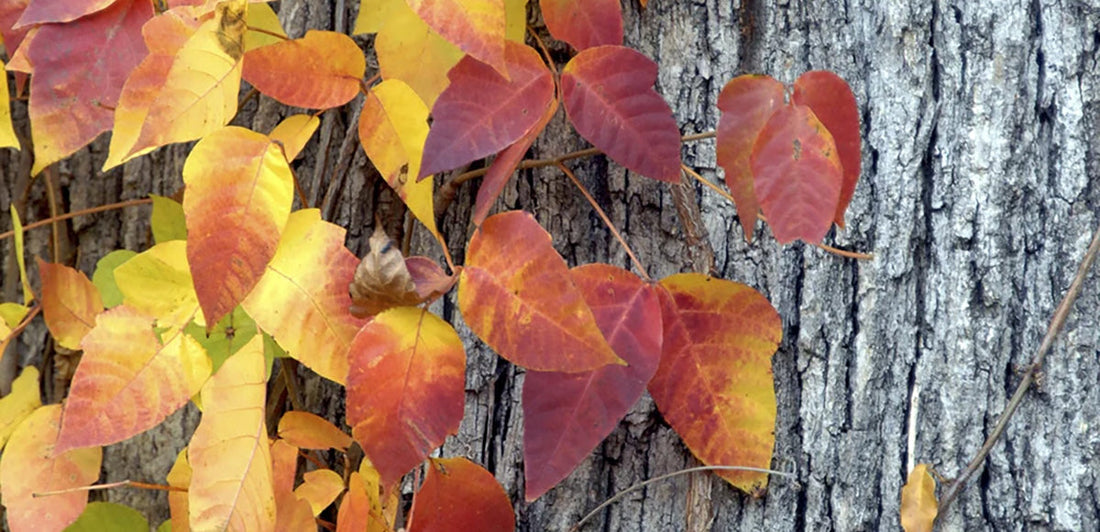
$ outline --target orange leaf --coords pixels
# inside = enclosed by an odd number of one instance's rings
[[[198,298],[208,324],[216,323],[252,291],[274,254],[290,212],[293,196],[293,176],[281,149],[269,137],[240,127],[230,126],[205,136],[192,150],[183,167],[183,177],[186,187],[183,204],[188,229],[187,255]]]
[[[782,84],[769,76],[753,75],[742,75],[728,82],[719,94],[717,105],[721,112],[717,134],[717,162],[724,169],[726,183],[733,197],[746,240],[751,241],[753,231],[760,208],[754,189],[750,158],[754,143],[773,112],[784,103],[785,89]]]
[[[844,225],[844,213],[852,197],[861,172],[860,125],[858,105],[848,84],[840,77],[830,71],[810,71],[803,74],[796,80],[792,97],[792,103],[809,107],[834,138],[839,159],[843,168],[844,175],[834,220],[842,229]]]
[[[123,305],[102,313],[82,343],[84,354],[73,378],[70,393],[65,405],[57,447],[62,452],[74,448],[117,443],[155,426],[186,403],[201,387],[211,373],[211,364],[204,349],[192,338],[175,329],[166,344],[162,344],[153,328],[154,319]]]
[[[261,336],[257,335],[244,347],[225,362],[219,370],[202,388],[201,397],[204,409],[202,418],[189,444],[189,456],[193,473],[189,489],[190,527],[195,530],[227,530],[264,532],[274,530],[276,514],[272,475],[272,464],[265,421],[266,376]]]
[[[527,372],[523,386],[525,487],[527,501],[533,501],[570,474],[617,425],[646,389],[646,385],[656,370],[661,353],[662,336],[660,304],[656,292],[644,281],[630,272],[610,265],[595,263],[571,269],[571,274],[593,312],[600,329],[617,354],[628,362],[629,366],[609,365],[591,372],[575,373]]]
[[[422,177],[454,168],[497,152],[520,139],[537,125],[546,110],[554,102],[554,86],[553,75],[533,49],[520,43],[508,41],[506,59],[510,76],[506,78],[497,71],[471,57],[464,58],[447,74],[451,82],[432,109],[433,122],[424,147],[424,159],[418,176]]]
[[[383,485],[392,485],[442,443],[447,435],[457,433],[464,403],[465,353],[461,340],[450,325],[436,316],[420,309],[409,307],[396,307],[379,314],[358,333],[349,351],[350,369],[347,382],[347,418],[353,434],[381,475]]]
[[[42,281],[42,310],[46,324],[56,341],[63,347],[74,350],[80,349],[80,341],[95,325],[95,318],[104,308],[99,291],[83,273],[72,268],[58,264],[46,263],[38,258],[38,266]]]
[[[670,276],[660,281],[664,336],[663,350],[659,367],[648,388],[660,412],[696,457],[706,465],[731,465],[764,468],[769,466],[774,445],[774,428],[777,408],[770,361],[782,337],[780,317],[767,299],[754,290],[741,284],[690,273]],[[766,486],[767,476],[763,473],[719,470],[718,475],[745,492],[757,495]]]
[[[33,37],[25,42],[25,57],[34,74],[31,78],[29,112],[35,154],[32,174],[36,174],[47,166],[68,156],[93,140],[112,125],[111,109],[118,104],[124,81],[130,72],[142,59],[145,53],[140,34],[142,24],[153,16],[152,3],[141,0],[120,0],[104,10],[82,18],[79,24],[47,24],[39,27]],[[111,50],[111,60],[103,60],[103,50]]]
[[[411,86],[428,107],[432,106],[449,83],[447,72],[464,56],[463,52],[431,29],[406,4],[404,0],[388,0],[393,11],[387,17],[385,25],[376,37],[375,48],[381,73],[384,78],[401,80]]]
[[[490,210],[533,143],[555,114],[559,105],[556,97],[537,123],[518,141],[497,154],[478,189],[474,211],[471,221],[475,226],[480,226],[488,216]]]
[[[116,0],[72,0],[64,2],[39,0],[31,2],[15,24],[18,27],[44,23],[69,22],[104,9],[113,4]]]
[[[505,52],[506,11],[503,0],[407,0],[408,4],[426,24],[443,37],[474,58],[491,66],[503,75],[509,76],[511,65],[506,63]]]
[[[461,530],[477,530],[483,532],[512,532],[515,528],[515,519],[510,499],[491,473],[467,459],[459,458],[431,459],[423,486],[415,496],[410,517],[409,532],[445,532]]]
[[[902,526],[905,532],[931,532],[938,512],[938,502],[935,495],[935,482],[928,470],[928,465],[923,463],[916,465],[910,473],[907,482],[901,491],[900,517]]]
[[[290,215],[277,251],[253,291],[241,304],[262,330],[272,335],[291,356],[322,376],[335,382],[344,383],[348,371],[347,350],[364,321],[354,317],[347,311],[352,302],[347,292],[358,261],[344,246],[345,232],[343,228],[321,220],[318,209],[299,210]]]
[[[532,370],[572,372],[588,371],[610,364],[625,364],[613,351],[598,328],[595,318],[574,282],[564,261],[552,247],[550,235],[526,212],[512,211],[489,217],[469,242],[466,265],[462,272],[457,301],[467,324],[477,335],[502,356],[516,364]]]
[[[540,6],[547,28],[555,38],[567,42],[579,51],[602,45],[621,45],[623,38],[623,27],[621,7],[618,0],[540,0]]]
[[[287,117],[274,128],[269,135],[272,140],[281,144],[287,161],[293,161],[300,153],[316,131],[320,123],[320,119],[316,116],[300,114]]]
[[[600,46],[579,52],[566,66],[561,75],[562,96],[569,118],[579,134],[624,167],[645,176],[672,183],[680,183],[680,133],[668,105],[652,87],[657,78],[657,64],[637,51],[621,46]]]
[[[309,502],[297,497],[294,492],[294,485],[297,469],[299,453],[298,448],[280,439],[271,443],[272,468],[273,472],[273,488],[277,510],[276,531],[281,532],[295,532],[307,530],[316,526],[312,510]]]
[[[370,514],[372,506],[367,484],[359,473],[354,471],[349,475],[348,489],[341,501],[336,524],[336,532],[360,532],[366,530],[371,522]],[[375,499],[379,498],[375,493]]]
[[[91,485],[99,476],[103,450],[97,447],[54,454],[54,446],[61,415],[61,405],[46,405],[34,411],[14,431],[0,459],[0,492],[6,512],[7,523],[12,532],[59,532],[78,518],[87,504],[88,492],[78,491],[46,497],[33,497],[34,493],[69,489]]]
[[[171,532],[188,532],[190,528],[189,524],[188,495],[186,491],[169,491],[167,495],[170,512],[171,526]],[[178,452],[177,458],[167,476],[166,481],[169,486],[186,490],[190,486],[192,472],[187,455],[187,447]]]
[[[352,442],[351,437],[330,422],[312,413],[300,411],[285,412],[279,423],[278,430],[279,437],[300,448],[326,450],[330,448],[340,449],[346,451]]]
[[[283,41],[246,52],[243,65],[243,78],[261,92],[284,104],[296,107],[321,109],[341,106],[351,100],[360,91],[360,81],[365,73],[366,63],[362,50],[346,35],[334,32],[309,30],[303,38]]]
[[[294,491],[295,496],[308,502],[312,512],[312,516],[317,516],[334,501],[344,489],[343,477],[330,469],[320,469],[304,473],[303,482]]]
[[[831,226],[835,217],[843,178],[843,172],[834,140],[829,132],[808,107],[797,105],[786,105],[776,110],[756,140],[750,162],[754,177],[754,187],[762,209],[777,241],[784,244],[799,239],[809,242],[820,242]]]

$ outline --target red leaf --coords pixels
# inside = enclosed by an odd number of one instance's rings
[[[551,105],[547,108],[539,122],[518,141],[514,144],[504,149],[495,157],[478,190],[472,222],[476,226],[480,227],[488,215],[490,210],[532,144],[548,123],[558,109],[558,102],[555,98]]]
[[[527,212],[514,211],[490,216],[468,244],[466,266],[462,271],[458,294],[459,307],[468,326],[482,339],[502,356],[516,364],[532,370],[577,372],[593,370],[608,364],[623,364],[607,343],[599,329],[592,313],[574,282],[564,261],[552,247],[550,236]]]
[[[258,90],[284,104],[296,107],[324,109],[343,105],[352,99],[360,90],[359,83],[367,67],[362,50],[346,35],[334,32],[310,30],[303,38],[284,41],[255,49],[246,53],[244,58],[242,76]]]
[[[30,2],[26,9],[16,23],[14,27],[22,27],[34,24],[72,21],[89,14],[105,9],[115,2],[115,0],[71,0],[67,1],[49,0],[35,0]]]
[[[834,138],[840,161],[844,171],[844,176],[835,215],[835,221],[842,229],[844,226],[844,213],[851,199],[861,172],[860,126],[858,105],[848,84],[840,77],[830,71],[810,71],[805,73],[795,81],[792,103],[809,107]]]
[[[426,257],[418,256],[405,258],[406,267],[416,287],[416,291],[422,300],[432,300],[448,292],[458,280],[458,275],[447,275],[437,263]]]
[[[621,45],[623,38],[623,27],[621,7],[618,0],[540,0],[540,6],[547,28],[554,37],[570,44],[579,51],[602,45]]]
[[[734,199],[746,240],[751,240],[757,216],[760,210],[754,189],[750,158],[754,143],[772,113],[784,103],[785,90],[782,84],[769,76],[753,75],[742,75],[728,82],[719,95],[717,105],[721,112],[717,134],[717,162],[724,169],[726,183]]]
[[[435,103],[432,113],[433,121],[425,146],[419,178],[455,168],[469,162],[498,152],[521,138],[537,125],[545,109],[552,104],[554,97],[554,85],[553,76],[540,57],[533,49],[522,44],[508,41],[505,58],[508,66],[509,78],[503,76],[491,67],[469,56],[463,58],[448,74],[451,83]]]
[[[571,274],[592,310],[601,330],[616,353],[631,365],[627,366],[610,365],[587,373],[527,372],[523,390],[524,426],[524,455],[527,501],[533,501],[566,477],[610,433],[643,393],[659,362],[662,342],[661,312],[658,297],[649,285],[630,272],[610,265],[597,263],[574,268]]]
[[[451,458],[447,459],[432,459],[423,485],[415,497],[410,517],[409,532],[447,532],[456,531],[511,532],[515,530],[515,519],[510,499],[491,473],[466,458]]]
[[[636,51],[620,46],[600,46],[582,51],[567,64],[561,76],[562,96],[569,117],[579,134],[624,167],[651,178],[674,183],[680,182],[680,133],[667,102],[652,88],[658,72],[656,63]]]
[[[809,108],[797,105],[787,105],[778,109],[769,120],[755,143],[750,162],[755,179],[754,184],[760,204],[777,241],[784,244],[799,238],[808,242],[820,242],[832,224],[839,196],[843,173],[832,136]]]

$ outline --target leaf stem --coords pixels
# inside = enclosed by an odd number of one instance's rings
[[[360,88],[361,92],[365,95],[369,95],[371,85],[377,81],[381,78],[381,74],[382,73],[378,72],[366,80],[360,80]]]
[[[127,480],[117,482],[70,488],[59,490],[40,492],[33,492],[32,497],[36,498],[57,495],[62,495],[77,492],[83,492],[101,490],[122,487],[131,487],[141,489],[176,492],[188,492],[186,488],[174,486],[154,484]]]
[[[1002,435],[1009,421],[1021,403],[1027,391],[1034,382],[1056,337],[1061,330],[1070,311],[1081,290],[1084,281],[1100,250],[1100,225],[1094,233],[1090,244],[1078,267],[1075,277],[1052,317],[1051,321],[1038,349],[1009,402],[999,418],[993,430],[977,454],[969,463],[961,476],[952,483],[938,505],[938,515],[943,516],[952,503],[958,496],[968,480],[979,469],[997,441]]]
[[[73,218],[78,216],[87,215],[133,206],[149,204],[153,201],[149,198],[140,198],[131,200],[88,208],[48,218],[32,223],[23,226],[24,231],[31,229],[49,225],[55,222]],[[10,231],[0,234],[1,241],[14,235],[14,231]]]
[[[641,277],[647,281],[652,282],[645,268],[635,255],[631,248],[603,210],[571,170],[562,163],[558,162],[557,166],[562,172],[566,174],[595,210],[604,223],[623,247],[637,270],[639,271]]]
[[[527,31],[535,41],[542,54],[544,60],[556,79],[559,74],[559,72],[545,44],[532,26],[527,25]]]
[[[280,39],[284,41],[290,40],[288,36],[273,32],[259,27],[247,26],[247,31],[252,31],[263,34]]]
[[[571,528],[569,532],[576,532],[584,523],[606,507],[632,492],[657,482],[691,473],[705,471],[745,471],[763,473],[793,479],[797,478],[792,474],[768,469],[743,466],[733,466],[715,465],[713,466],[702,466],[689,468],[658,476],[631,486],[619,492],[602,503],[583,517]]]

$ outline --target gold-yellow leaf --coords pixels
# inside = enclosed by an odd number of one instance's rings
[[[928,465],[923,463],[915,466],[909,475],[907,482],[901,492],[901,499],[900,516],[903,529],[907,532],[931,532],[938,512],[938,502],[935,495],[935,482],[928,470]]]
[[[27,366],[13,382],[11,392],[0,400],[0,449],[4,446],[17,425],[41,405],[39,390],[39,371],[33,366]],[[4,326],[0,322],[0,335]]]

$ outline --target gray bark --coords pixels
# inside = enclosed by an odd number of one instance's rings
[[[1019,379],[1017,366],[1028,364],[1100,218],[1100,30],[1100,7],[1084,1],[889,2],[687,1],[653,0],[646,11],[626,2],[626,43],[659,62],[658,91],[669,101],[683,134],[712,130],[717,124],[716,96],[725,82],[740,73],[764,73],[788,83],[810,68],[834,70],[852,85],[862,112],[864,170],[843,229],[831,234],[826,243],[875,254],[871,262],[842,259],[806,245],[778,246],[763,227],[752,244],[744,243],[732,204],[696,184],[682,190],[699,209],[717,275],[753,286],[770,298],[784,320],[784,340],[772,361],[779,404],[773,467],[796,475],[797,482],[774,478],[765,497],[753,500],[708,473],[679,477],[637,491],[603,512],[585,530],[900,530],[897,508],[910,457],[953,478],[978,450]],[[1100,462],[1100,293],[1093,273],[1046,364],[1042,384],[1031,391],[981,472],[942,521],[943,530],[1100,530],[1097,466]],[[458,435],[444,444],[443,455],[465,455],[491,469],[515,501],[519,530],[566,530],[589,510],[621,489],[697,463],[645,396],[606,441],[562,484],[531,505],[523,502],[521,371],[498,358],[463,326],[452,295],[434,307],[462,333],[469,355],[466,415]],[[709,250],[687,245],[670,189],[598,157],[571,163],[654,277],[710,269]],[[313,204],[322,204],[326,218],[347,227],[351,250],[362,250],[374,208],[399,214],[400,206],[371,171],[353,136],[357,100],[347,109],[324,113],[322,129],[296,168]],[[496,208],[533,211],[570,265],[599,261],[630,267],[622,250],[576,190],[555,170],[521,171]],[[58,167],[57,182],[65,211],[156,193],[169,195],[181,186],[179,170],[188,147],[172,147],[100,176],[106,145],[102,140]],[[105,479],[161,480],[198,416],[185,411],[157,430],[106,450]],[[131,209],[75,219],[66,229],[78,267],[89,274],[101,255],[116,248],[142,249],[148,245],[148,209]],[[331,1],[283,2],[279,13],[292,36],[308,28],[348,29],[356,7],[334,9]],[[23,199],[27,156],[2,150],[1,218],[7,228],[7,203]],[[440,226],[461,263],[474,187],[465,186]],[[585,147],[559,113],[531,154],[544,158]],[[6,360],[40,364],[49,350],[43,326],[35,326],[8,353]],[[339,390],[309,378],[304,390],[317,412],[342,420]],[[240,122],[265,132],[288,111],[263,98],[247,107]],[[713,140],[684,145],[685,162],[718,181]],[[168,511],[163,496],[119,490],[106,497],[138,505],[158,523]],[[26,220],[49,215],[42,183],[29,188]],[[4,242],[4,301],[16,298],[10,243]],[[29,237],[29,253],[48,256],[46,231]],[[414,234],[414,250],[435,256],[439,252],[421,231]],[[913,457],[906,446],[908,417],[917,418]],[[909,397],[918,386],[923,390],[912,410]]]

